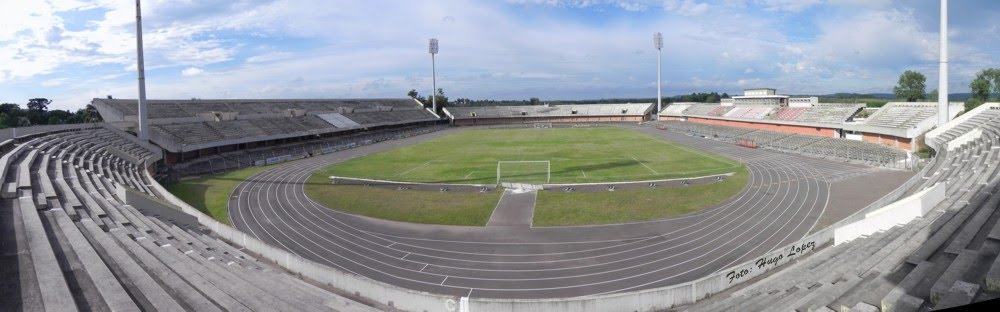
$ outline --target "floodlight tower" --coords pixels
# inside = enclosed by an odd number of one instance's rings
[[[659,113],[662,109],[662,99],[661,90],[662,82],[661,84],[662,68],[661,62],[662,54],[663,39],[661,32],[655,32],[654,35],[654,47],[658,50],[657,81],[657,111],[656,115],[658,120]]]
[[[140,0],[136,0],[136,15],[137,49],[138,90],[139,94],[138,101],[138,127],[139,125],[138,137],[140,141],[144,142],[148,141],[148,113],[146,101],[144,70],[143,45],[142,36],[141,15]]]
[[[436,95],[437,92],[436,83],[435,54],[437,54],[439,47],[437,38],[431,38],[429,41],[429,53],[431,54],[432,62],[432,90],[431,94],[432,102],[432,107],[434,114],[437,114]]]
[[[940,52],[939,75],[939,80],[938,115],[938,126],[942,126],[949,121],[949,115],[948,72],[948,31],[947,10],[948,0],[940,0],[941,7],[940,12]]]

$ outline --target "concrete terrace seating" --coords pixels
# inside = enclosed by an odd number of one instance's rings
[[[127,145],[129,141],[106,129],[98,129],[45,135],[17,146],[3,156],[10,163],[0,163],[0,171],[27,170],[31,180],[14,197],[0,200],[0,246],[2,250],[4,285],[0,290],[0,297],[7,311],[65,311],[88,310],[100,311],[181,310],[208,311],[239,310],[274,311],[376,311],[371,308],[303,281],[205,234],[201,230],[155,214],[149,207],[135,207],[125,204],[113,188],[125,187],[148,196],[159,196],[143,186],[149,181],[142,180],[144,166],[117,157],[112,149],[125,149],[142,155]],[[14,175],[1,175],[4,183],[18,180]],[[44,198],[42,206],[35,198]]]
[[[987,124],[995,124],[1000,123],[1000,109],[989,109],[971,118],[966,122],[960,124],[950,129],[935,139],[939,142],[944,143],[950,141],[962,135],[971,131],[975,128],[981,128]]]
[[[706,115],[715,116],[724,116],[731,109],[735,109],[735,108],[727,106],[717,106],[706,114]]]
[[[316,140],[263,147],[247,150],[241,150],[199,157],[195,159],[176,164],[173,168],[177,178],[223,172],[253,166],[254,162],[280,156],[291,155],[298,158],[311,156],[321,150],[328,148],[347,148],[424,134],[444,129],[443,126],[414,126],[410,127],[377,130]]]
[[[795,121],[803,114],[808,110],[808,108],[798,107],[779,107],[772,118],[772,119],[776,120]]]
[[[917,176],[923,187],[945,182],[946,197],[924,218],[836,246],[828,246],[783,268],[776,273],[746,285],[740,289],[699,302],[685,309],[692,311],[746,310],[819,311],[825,309],[844,311],[857,306],[872,306],[884,311],[923,311],[957,306],[997,298],[1000,287],[1000,220],[1000,147],[1000,124],[986,121],[995,116],[988,114],[989,118],[969,119],[955,128],[981,127],[986,135],[951,151],[940,151],[936,163],[922,176]]]
[[[866,125],[905,129],[914,127],[919,123],[927,119],[936,117],[936,103],[888,103],[871,116],[865,122]]]
[[[908,154],[904,151],[872,143],[843,139],[797,134],[716,125],[704,124],[693,122],[666,121],[662,123],[670,130],[679,131],[729,142],[750,141],[757,147],[802,154],[808,154],[815,157],[836,159],[840,160],[860,162],[872,165],[897,168],[903,165],[908,158]]]
[[[864,107],[864,104],[849,104],[827,103],[814,105],[804,112],[797,118],[794,120],[805,122],[828,123],[840,124],[845,122]]]
[[[674,115],[678,115],[684,112],[684,111],[692,106],[692,104],[686,104],[674,103],[666,106],[661,113],[664,114]]]

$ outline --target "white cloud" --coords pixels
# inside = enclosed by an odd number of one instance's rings
[[[182,70],[181,73],[184,76],[195,76],[202,75],[205,71],[202,69],[195,67],[190,67]]]
[[[663,9],[666,11],[675,13],[684,16],[698,16],[707,12],[709,8],[708,4],[704,2],[700,3],[694,0],[667,0],[663,2]]]
[[[823,0],[755,0],[759,3],[764,6],[766,10],[770,11],[797,12],[801,11],[814,5],[820,4]]]

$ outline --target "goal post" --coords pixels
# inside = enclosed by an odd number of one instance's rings
[[[551,179],[551,161],[498,161],[496,174],[498,186],[505,182],[510,183],[541,184],[549,183]]]

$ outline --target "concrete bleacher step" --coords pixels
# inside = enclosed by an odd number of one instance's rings
[[[110,270],[104,263],[93,247],[89,243],[67,214],[59,207],[50,211],[58,227],[79,259],[83,269],[92,281],[94,287],[110,310],[115,311],[135,311],[139,310]]]
[[[224,281],[232,286],[229,291],[239,293],[234,295],[246,300],[255,300],[260,299],[262,304],[276,308],[285,309],[304,310],[326,310],[312,302],[294,302],[289,298],[283,298],[277,295],[280,289],[272,289],[266,281],[256,283],[252,282],[253,274],[237,274],[227,266],[221,262],[209,260],[198,253],[188,253],[187,256],[195,261],[198,265],[192,267],[202,274],[212,274],[218,276],[217,280]],[[251,278],[251,282],[246,279]]]
[[[953,217],[946,222],[923,244],[914,253],[907,257],[906,261],[912,264],[916,264],[927,259],[947,241],[975,211],[974,209],[962,209],[956,213]]]
[[[135,237],[124,231],[117,231],[111,235],[117,241],[136,258],[142,267],[163,284],[167,286],[170,292],[180,301],[190,308],[199,311],[218,311],[222,310],[215,304],[221,305],[228,310],[237,310],[246,309],[246,307],[202,279],[200,275],[192,273],[189,269],[191,263],[181,263],[160,252],[162,247],[154,246],[150,249],[144,249],[140,242],[153,242],[147,237],[143,236]]]
[[[954,283],[960,280],[965,273],[974,263],[978,255],[978,251],[970,250],[963,250],[952,262],[932,286],[930,293],[930,302],[937,303],[947,294]]]
[[[934,307],[935,310],[945,309],[957,307],[964,305],[970,304],[979,290],[979,285],[962,281],[956,281],[941,300]]]
[[[995,196],[993,205],[983,205],[988,199],[988,194],[980,193],[974,200],[970,202],[968,209],[975,207],[979,210],[963,225],[958,233],[949,243],[943,252],[951,254],[957,254],[966,248],[983,226],[990,218],[995,210],[988,207],[995,207],[996,202],[1000,202],[1000,196]]]
[[[97,225],[88,215],[78,222],[78,226],[82,228],[82,232],[95,248],[104,261],[112,270],[142,309],[147,310],[152,309],[178,311],[184,308],[147,272],[112,238]]]
[[[801,311],[807,311],[817,309],[821,306],[825,307],[833,302],[837,298],[846,292],[855,287],[865,279],[857,276],[850,275],[834,284],[826,284],[815,290],[811,293],[796,300],[789,306]],[[869,275],[865,278],[871,278]],[[879,275],[873,273],[874,276]]]
[[[76,306],[64,276],[50,244],[39,214],[30,197],[21,197],[13,203],[13,209],[18,210],[20,215],[33,268],[44,309],[51,311],[77,311]]]
[[[904,296],[907,295],[907,290],[912,289],[921,282],[924,278],[934,267],[934,263],[926,261],[922,261],[905,276],[881,301],[881,306],[883,310],[888,310],[893,309]]]

